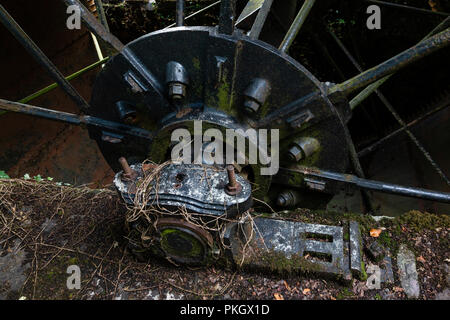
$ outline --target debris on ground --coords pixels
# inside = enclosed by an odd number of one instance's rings
[[[282,275],[252,272],[241,272],[229,267],[213,266],[198,268],[176,267],[166,261],[152,259],[139,263],[127,249],[127,241],[123,227],[127,210],[115,190],[109,189],[98,190],[57,185],[53,182],[12,179],[0,180],[0,299],[113,299],[117,300],[134,299],[158,300],[163,299],[285,299],[315,300],[366,299],[449,299],[449,243],[450,217],[412,211],[394,219],[384,219],[376,221],[369,216],[356,214],[301,210],[276,214],[276,218],[302,222],[341,226],[351,220],[358,221],[361,231],[363,243],[366,248],[375,239],[369,235],[372,228],[386,228],[376,240],[386,249],[384,258],[379,262],[372,262],[367,255],[363,255],[363,267],[366,272],[369,265],[378,265],[382,274],[379,288],[371,289],[366,285],[372,276],[369,272],[367,281],[354,279],[349,285],[332,280],[291,274]],[[80,289],[68,289],[69,266],[79,266],[81,274]],[[406,271],[407,278],[401,276]],[[414,274],[414,262],[417,278]]]

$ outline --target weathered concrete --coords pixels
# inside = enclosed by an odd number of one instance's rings
[[[367,252],[370,258],[375,262],[380,262],[383,258],[385,256],[386,252],[384,247],[377,242],[379,241],[374,240],[366,249]]]
[[[381,282],[388,283],[393,283],[394,281],[394,276],[392,266],[392,260],[390,256],[388,255],[386,255],[383,259],[383,260],[380,267],[381,267]]]
[[[20,250],[20,240],[15,240],[15,247],[8,253],[2,257],[0,255],[0,300],[7,299],[10,293],[17,293],[22,287],[26,279],[25,273],[30,268],[30,263],[24,264],[25,257],[26,259],[26,254],[24,250]]]
[[[448,288],[446,288],[446,289],[441,292],[440,292],[437,294],[436,295],[435,300],[450,300],[450,289]]]
[[[350,264],[350,268],[353,274],[361,279],[363,273],[361,259],[362,259],[361,255],[362,243],[361,235],[358,222],[353,221],[349,221],[349,232]]]
[[[402,244],[399,249],[397,257],[397,262],[401,284],[408,298],[418,298],[420,294],[420,289],[418,280],[418,276],[416,268],[415,257],[414,253],[406,247],[406,245]]]
[[[343,231],[343,227],[321,225],[270,219],[259,218],[254,220],[254,239],[248,247],[246,253],[246,257],[244,260],[235,247],[233,251],[234,260],[243,262],[243,266],[251,268],[266,268],[268,261],[273,264],[273,260],[279,260],[279,257],[286,257],[285,265],[296,270],[289,270],[302,272],[306,271],[324,275],[325,274],[336,276],[347,281],[351,279],[349,255],[344,251]],[[280,263],[280,269],[283,269],[283,261],[276,261]],[[265,255],[270,256],[270,259],[264,259]],[[348,247],[344,250],[348,252]]]

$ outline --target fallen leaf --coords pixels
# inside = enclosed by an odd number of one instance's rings
[[[393,287],[393,291],[396,292],[403,292],[403,288],[399,287]]]
[[[332,295],[330,298],[332,300],[336,300],[336,297],[335,299]]]
[[[304,295],[309,295],[311,290],[308,288],[306,288],[302,291]]]
[[[291,291],[291,289],[286,281],[284,279],[284,284],[287,290],[290,291]]]
[[[373,237],[379,237],[380,233],[381,235],[382,230],[380,229],[371,229],[370,232],[370,236]]]
[[[274,296],[275,300],[284,300],[284,297],[280,294],[278,293],[274,293]]]
[[[427,261],[421,256],[420,255],[417,259],[417,261],[422,262],[420,263],[424,263]]]

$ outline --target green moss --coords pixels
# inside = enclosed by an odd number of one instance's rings
[[[219,85],[217,93],[217,98],[218,108],[223,111],[229,113],[230,109],[230,95],[229,97],[230,91],[229,85],[227,82],[223,82]]]
[[[307,260],[303,257],[295,254],[288,258],[281,252],[270,250],[268,251],[261,251],[252,255],[252,259],[254,260],[255,264],[264,266],[264,268],[268,268],[270,272],[274,272],[280,274],[289,274],[315,272],[320,272],[324,270],[320,265]]]
[[[393,242],[390,236],[388,231],[382,231],[380,235],[378,239],[378,240],[383,246],[387,248],[391,248],[393,244]]]
[[[49,280],[52,280],[55,276],[55,272],[54,270],[50,270],[52,271],[48,271],[46,274],[46,278]]]
[[[438,215],[427,213],[423,213],[419,211],[411,211],[396,218],[393,222],[400,225],[406,225],[410,229],[415,232],[421,232],[424,230],[433,230],[440,227],[446,228],[450,228],[450,215]],[[401,228],[399,225],[399,231]]]
[[[192,60],[193,67],[196,69],[194,70],[201,71],[201,69],[200,60],[196,57],[195,56]]]
[[[340,225],[344,221],[354,221],[358,222],[360,228],[361,234],[367,234],[371,228],[377,227],[377,223],[371,216],[358,213],[343,213],[331,211],[322,210],[306,211],[306,213],[304,209],[300,209],[292,213],[299,213],[299,220],[309,223],[314,223],[330,225]],[[287,213],[286,216],[290,216]]]
[[[304,159],[298,162],[298,164],[304,166],[308,167],[312,167],[317,166],[320,160],[322,147],[319,147],[315,152]]]
[[[349,232],[345,232],[343,236],[343,240],[345,241],[349,241],[350,239],[350,237]]]
[[[354,296],[354,293],[349,289],[348,288],[344,288],[344,289],[340,291],[337,295],[336,299],[339,300],[344,300],[355,297]]]
[[[161,233],[161,245],[165,252],[172,254],[176,256],[181,255],[188,257],[192,257],[196,258],[202,255],[204,251],[200,243],[197,239],[190,235],[184,232],[182,232],[176,229],[166,228]],[[185,245],[189,245],[192,247],[186,251],[182,249],[177,249],[171,245],[171,238],[173,242],[181,243]]]
[[[35,292],[34,299],[71,299],[75,293],[75,292],[68,289],[66,284],[67,280],[70,275],[66,273],[68,265],[73,265],[86,266],[89,264],[89,260],[85,257],[75,257],[66,255],[62,255],[54,258],[48,266],[39,272],[37,274],[36,283],[30,281],[24,288],[22,295],[31,296],[33,291]],[[82,278],[83,280],[83,273]]]
[[[361,258],[361,272],[360,279],[358,280],[365,281],[366,281],[368,277],[367,275],[364,261]],[[361,257],[363,256],[361,252]]]

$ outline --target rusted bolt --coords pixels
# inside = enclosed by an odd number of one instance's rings
[[[239,194],[242,190],[242,186],[241,185],[236,179],[235,173],[233,165],[227,165],[226,169],[228,174],[228,178],[229,182],[226,186],[225,190],[228,195],[235,195]]]
[[[130,180],[134,179],[137,175],[137,174],[129,165],[125,157],[120,157],[119,160],[118,160],[123,170],[122,177],[121,175],[122,180]]]
[[[259,109],[260,108],[260,104],[258,102],[248,99],[247,98],[244,104],[244,109],[247,114],[252,114],[256,113]]]

